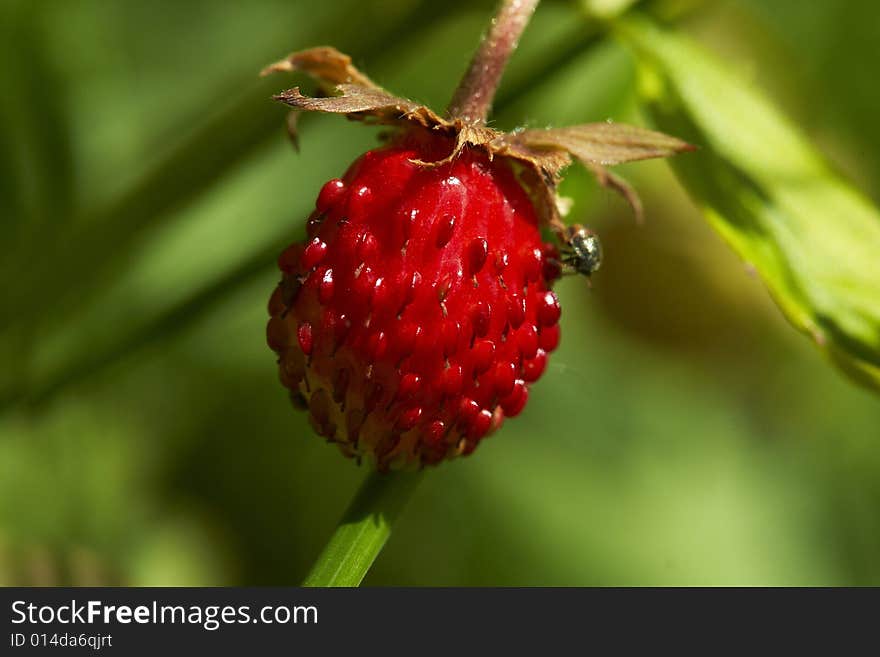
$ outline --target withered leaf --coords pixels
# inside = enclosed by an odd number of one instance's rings
[[[652,158],[665,157],[681,152],[695,150],[692,145],[670,136],[640,127],[624,124],[603,122],[559,128],[523,130],[518,136],[518,140],[525,144],[532,146],[564,150],[585,163],[589,162],[604,166],[611,166],[627,162]]]
[[[377,87],[367,87],[356,84],[339,84],[335,90],[339,95],[326,97],[311,97],[303,95],[297,87],[285,91],[273,97],[277,100],[299,110],[344,114],[352,118],[363,120],[371,119],[378,123],[392,123],[400,121],[416,122],[425,127],[432,127],[443,123],[442,119],[427,107],[400,97],[395,96]]]
[[[636,219],[637,223],[642,223],[644,217],[643,206],[640,198],[634,187],[623,178],[611,172],[603,166],[588,162],[581,162],[593,173],[600,185],[616,192],[621,195],[631,208]]]
[[[262,77],[274,72],[291,72],[300,71],[306,73],[321,83],[327,85],[353,84],[365,87],[380,89],[369,77],[352,65],[350,57],[332,47],[325,46],[292,53],[287,57],[264,68],[261,73]]]
[[[288,113],[286,121],[286,128],[289,140],[297,153],[300,151],[298,127],[300,112],[293,110]]]
[[[535,143],[526,142],[521,137],[526,131],[514,131],[516,132],[498,134],[488,145],[490,151],[496,154],[516,159],[528,163],[542,171],[555,182],[560,172],[571,163],[571,156],[566,149]]]
[[[532,138],[538,133],[545,132],[538,130],[527,130],[501,135],[491,145],[496,153],[514,158],[528,164],[544,174],[545,184],[555,189],[562,170],[571,164],[573,158],[581,162],[595,177],[599,184],[620,194],[630,206],[638,223],[643,220],[643,207],[640,199],[634,188],[621,177],[611,172],[603,165],[588,159],[583,159],[557,141]],[[554,221],[557,213],[553,211],[550,222]]]

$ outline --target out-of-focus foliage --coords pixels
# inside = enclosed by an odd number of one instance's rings
[[[880,212],[832,172],[825,161],[772,105],[723,67],[712,55],[677,34],[656,28],[646,19],[624,19],[618,29],[643,60],[642,94],[656,123],[663,129],[701,146],[702,150],[696,157],[675,159],[671,164],[713,225],[761,275],[776,300],[793,324],[812,338],[857,379],[880,390]]]
[[[258,69],[297,48],[332,43],[389,89],[442,109],[494,4],[483,2],[261,0],[247,3],[20,0],[1,4],[0,234],[3,287],[0,309],[0,576],[4,583],[293,584],[302,579],[364,473],[314,436],[285,398],[264,340],[265,303],[277,279],[273,260],[284,243],[299,237],[319,186],[375,142],[375,131],[331,117],[308,117],[301,125],[301,154],[292,152],[283,131],[284,110],[267,100],[280,82],[256,80]],[[591,291],[578,279],[563,281],[563,343],[525,411],[469,458],[430,472],[366,582],[370,584],[880,584],[880,407],[875,399],[837,376],[779,317],[763,290],[703,223],[662,162],[624,168],[644,197],[648,224],[636,227],[623,204],[575,168],[563,188],[575,201],[572,217],[599,229],[608,255]],[[712,2],[681,28],[703,39],[723,31],[725,55],[762,73],[761,83],[871,194],[880,188],[875,126],[860,121],[871,98],[858,70],[870,69],[873,49],[861,46],[880,13],[871,3],[740,2]],[[578,3],[543,2],[513,61],[499,98],[498,127],[564,125],[606,119],[634,121],[635,68],[624,48],[588,37]],[[813,25],[812,12],[840,17],[844,3],[852,8],[845,21],[859,31],[849,53],[838,24]],[[798,73],[775,69],[783,48]],[[832,62],[858,63],[827,77]]]

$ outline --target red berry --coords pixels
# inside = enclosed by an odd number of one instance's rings
[[[433,168],[412,161],[439,161],[448,155],[453,145],[446,137],[411,135],[388,146],[363,154],[340,180],[329,181],[320,192],[309,226],[309,239],[286,250],[278,261],[283,277],[270,302],[269,344],[278,354],[282,381],[296,399],[306,401],[314,428],[351,456],[368,457],[381,469],[429,464],[470,452],[507,417],[520,414],[528,396],[527,384],[536,380],[544,370],[547,354],[558,342],[559,303],[549,287],[557,273],[547,260],[555,252],[542,242],[535,208],[506,160],[467,146],[454,160]]]
[[[332,206],[342,195],[345,189],[345,185],[343,181],[339,179],[334,179],[324,184],[319,194],[316,204],[316,208],[318,212],[323,213],[327,212]]]
[[[538,322],[541,326],[551,326],[557,324],[560,318],[561,310],[558,300],[554,292],[548,290],[540,299],[537,316]]]
[[[539,349],[535,358],[525,361],[522,368],[522,377],[524,381],[528,383],[536,381],[543,373],[546,367],[547,361],[547,357],[546,353],[543,349]]]

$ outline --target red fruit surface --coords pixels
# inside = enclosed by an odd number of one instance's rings
[[[438,161],[449,155],[453,143],[444,137],[414,135],[361,156],[340,180],[329,181],[320,192],[305,241],[291,246],[278,258],[283,277],[269,303],[268,345],[278,354],[281,379],[297,405],[307,406],[314,429],[351,456],[372,459],[379,469],[420,466],[469,453],[507,417],[518,415],[526,403],[529,385],[543,373],[548,353],[558,344],[559,303],[549,287],[559,270],[544,260],[554,250],[543,243],[534,206],[504,158],[489,159],[485,152],[468,147],[453,161],[434,168],[414,164],[411,160]]]

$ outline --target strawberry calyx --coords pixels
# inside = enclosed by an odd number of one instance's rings
[[[560,202],[556,191],[563,170],[576,160],[590,171],[601,185],[622,195],[640,221],[642,210],[637,192],[625,181],[606,167],[632,161],[669,156],[694,149],[692,145],[673,137],[640,127],[610,122],[593,123],[550,129],[527,129],[504,132],[456,116],[444,117],[426,106],[388,92],[355,67],[348,56],[331,47],[320,47],[296,52],[264,69],[262,75],[278,72],[304,72],[315,80],[324,95],[317,97],[304,95],[297,86],[273,96],[297,112],[306,111],[341,114],[352,120],[423,130],[449,138],[451,146],[446,153],[432,160],[415,160],[420,166],[439,167],[457,158],[465,147],[483,150],[490,158],[499,157],[507,158],[521,165],[523,181],[529,189],[542,220],[565,245],[566,229],[561,219]],[[289,121],[288,125],[295,131],[295,121]]]

